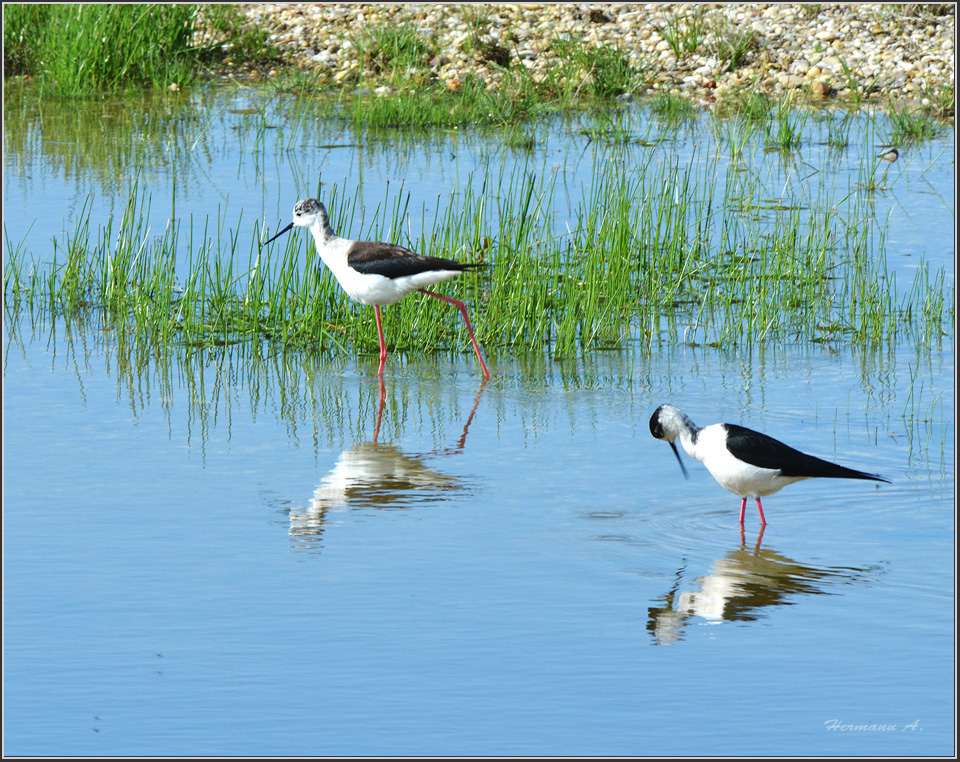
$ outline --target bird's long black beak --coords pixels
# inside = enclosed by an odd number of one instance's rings
[[[679,452],[674,441],[669,443],[680,465],[684,475],[686,479],[689,479],[689,475],[685,466],[679,454]]]
[[[278,232],[278,233],[268,240],[261,244],[261,247],[266,245],[275,240],[282,235],[287,232],[295,226],[292,222]]]

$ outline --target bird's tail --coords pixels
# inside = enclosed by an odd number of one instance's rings
[[[796,468],[796,473],[788,473],[786,468],[782,472],[783,476],[796,476],[830,478],[842,478],[868,480],[890,483],[890,480],[877,474],[873,474],[849,468],[810,456],[806,456],[806,460],[801,467]]]

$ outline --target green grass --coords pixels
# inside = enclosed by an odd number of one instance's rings
[[[840,61],[847,84],[847,98],[855,105],[859,106],[876,88],[876,83],[880,76],[879,72],[871,81],[864,80],[859,71],[853,71],[849,66],[844,58],[840,56]]]
[[[73,98],[133,88],[182,86],[194,81],[204,66],[225,56],[229,51],[248,60],[259,60],[273,53],[263,33],[242,26],[239,12],[232,6],[186,4],[148,5],[105,4],[11,4],[4,5],[4,75],[27,75],[36,82],[41,94]],[[206,30],[204,43],[195,42],[195,32],[199,27]]]
[[[828,123],[828,131],[827,142],[830,147],[837,150],[841,150],[845,148],[849,145],[851,128],[853,123],[849,113],[835,114],[828,112],[823,112]]]
[[[643,79],[644,72],[631,65],[626,54],[615,46],[604,44],[597,46],[588,46],[579,41],[557,38],[551,42],[551,48],[560,58],[564,77],[579,83],[585,83],[591,93],[598,98],[606,99],[633,92]]]
[[[746,64],[750,53],[757,49],[758,45],[757,33],[747,24],[738,25],[721,15],[715,14],[708,22],[709,33],[707,45],[707,50],[722,62],[727,63],[730,70],[735,70]]]
[[[695,7],[690,15],[682,17],[675,13],[667,15],[664,24],[657,30],[662,38],[667,42],[677,59],[681,59],[689,54],[697,53],[707,37],[708,31],[708,25],[704,10],[699,7]]]
[[[888,143],[892,145],[907,145],[923,141],[934,137],[942,132],[944,127],[941,123],[929,114],[922,110],[909,111],[903,110],[893,110],[887,115],[891,125],[891,133]]]
[[[390,80],[406,80],[411,71],[428,68],[430,60],[434,53],[434,48],[423,35],[410,25],[406,24],[397,27],[391,26],[378,27],[351,39],[360,53],[364,68],[369,69],[374,76],[383,76]]]
[[[592,141],[597,141],[607,145],[625,145],[644,142],[635,132],[636,125],[623,110],[607,108],[597,110],[579,115],[579,120],[581,124],[580,133]]]
[[[772,119],[767,125],[767,146],[786,151],[799,148],[801,143],[801,135],[809,115],[807,110],[798,108],[793,98],[787,94],[778,100]]]
[[[405,130],[452,129],[468,126],[512,127],[529,122],[546,112],[589,109],[635,93],[649,77],[650,67],[643,63],[632,62],[624,51],[612,45],[588,45],[579,40],[555,39],[549,44],[556,63],[542,75],[535,76],[524,66],[511,65],[509,38],[497,41],[488,35],[489,18],[479,9],[468,14],[471,35],[462,43],[479,57],[479,62],[497,74],[499,85],[490,88],[486,80],[472,73],[440,80],[436,75],[434,61],[437,51],[411,26],[371,28],[351,39],[359,64],[338,83],[322,75],[307,78],[301,72],[279,76],[269,85],[279,92],[315,96],[318,90],[330,93],[326,117],[346,119],[352,126],[378,130]]]
[[[538,99],[526,97],[522,89],[511,87],[489,90],[480,78],[468,75],[454,90],[444,84],[436,83],[422,88],[384,95],[365,93],[353,98],[340,101],[347,118],[357,128],[422,130],[435,127],[448,128],[467,126],[506,126],[528,121],[544,107]]]
[[[500,68],[507,68],[511,63],[510,43],[515,43],[517,38],[515,32],[508,32],[505,45],[495,36],[490,33],[493,23],[490,15],[482,4],[468,6],[462,6],[463,18],[471,32],[463,42],[460,48],[466,53],[476,53],[482,61]]]
[[[198,13],[198,5],[167,6],[90,4],[86,5],[19,5],[5,8],[5,48],[12,40],[19,50],[17,55],[22,64],[22,71],[38,78],[43,88],[52,94],[72,97],[83,96],[98,91],[113,91],[130,86],[166,87],[171,84],[184,84],[192,79],[192,60],[186,54]]]
[[[738,92],[734,99],[736,105],[734,109],[745,122],[752,123],[765,123],[769,118],[773,107],[768,97],[755,87],[748,90]]]
[[[754,134],[761,134],[768,151],[794,151],[800,147],[804,129],[811,113],[808,109],[801,107],[794,96],[786,92],[773,102],[755,87],[746,91],[742,91],[725,100],[719,112],[715,114],[714,129],[722,141],[729,143],[731,154],[739,156],[746,144],[753,139]],[[841,139],[842,133],[835,133],[830,142]],[[661,97],[664,102],[669,103],[668,97]],[[731,121],[730,116],[736,117]]]
[[[955,112],[955,104],[956,100],[955,87],[945,86],[940,86],[935,89],[930,86],[924,87],[924,97],[928,98],[929,104],[928,109],[931,115],[938,119],[946,120],[954,118]]]
[[[507,60],[486,62],[499,75],[499,86],[490,88],[484,79],[469,72],[458,78],[436,79],[431,63],[435,52],[411,26],[391,30],[371,29],[353,40],[362,64],[341,84],[332,84],[321,76],[284,75],[269,84],[278,93],[303,96],[324,104],[322,118],[343,119],[356,128],[410,132],[457,129],[468,126],[507,128],[514,137],[514,145],[531,147],[536,142],[519,136],[518,126],[531,123],[539,116],[554,111],[579,111],[608,104],[617,97],[633,93],[645,82],[647,67],[632,64],[624,53],[611,45],[589,46],[578,41],[554,40],[551,44],[558,63],[542,77],[534,77],[525,66],[511,66]],[[317,100],[316,92],[325,88],[331,97]],[[482,20],[477,20],[477,28],[482,28]]]
[[[678,95],[666,92],[659,92],[652,101],[651,108],[658,117],[668,122],[675,122],[684,119],[692,118],[697,112],[697,108],[690,100]]]
[[[395,241],[419,251],[488,265],[440,287],[466,300],[485,352],[543,352],[557,359],[634,345],[644,348],[681,334],[688,343],[730,347],[807,341],[869,348],[892,347],[904,339],[933,345],[951,334],[954,316],[952,287],[943,273],[923,269],[905,293],[886,272],[883,234],[875,232],[867,195],[837,201],[829,188],[813,188],[804,203],[770,204],[755,173],[727,173],[726,187],[717,187],[717,157],[693,157],[683,165],[650,151],[638,161],[605,160],[600,152],[580,204],[561,214],[562,175],[524,167],[480,173],[461,185],[454,196],[441,192],[435,207],[420,209],[421,229],[409,228],[409,194],[388,186],[381,202],[370,208],[332,184],[323,193],[335,229],[352,238]],[[101,311],[105,324],[191,347],[208,347],[255,339],[286,347],[376,355],[378,341],[371,310],[348,300],[330,274],[319,270],[312,240],[302,231],[261,251],[258,226],[241,221],[231,230],[220,220],[206,221],[185,240],[201,241],[194,251],[178,251],[183,219],[156,237],[145,227],[151,199],[135,184],[123,214],[98,231],[91,230],[87,208],[74,229],[57,239],[46,261],[36,262],[19,242],[6,241],[5,302],[8,310],[65,314],[91,309]],[[455,309],[414,295],[383,311],[392,351],[471,353],[469,340]]]
[[[490,89],[481,78],[469,74],[461,80],[444,82],[430,80],[426,67],[416,68],[413,64],[417,56],[405,55],[405,84],[395,83],[387,92],[375,91],[375,84],[383,82],[383,70],[360,82],[357,96],[340,98],[337,103],[342,115],[354,126],[375,129],[405,129],[452,128],[466,126],[510,126],[527,122],[548,111],[580,109],[634,92],[645,79],[644,67],[634,67],[621,50],[607,45],[591,47],[578,42],[557,39],[552,42],[552,49],[559,59],[559,65],[541,80],[535,80],[525,67],[508,67],[501,70],[501,85]],[[408,39],[408,34],[401,29],[393,39]],[[366,60],[371,55],[367,52],[362,52]],[[425,50],[417,54],[421,57],[427,55]]]

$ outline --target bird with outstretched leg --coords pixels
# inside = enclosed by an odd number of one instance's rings
[[[688,455],[702,462],[721,486],[741,497],[740,524],[744,524],[747,499],[753,497],[756,501],[762,526],[766,523],[760,498],[775,493],[786,486],[808,478],[844,478],[870,480],[890,483],[884,477],[844,467],[801,452],[769,436],[735,424],[720,423],[701,428],[677,408],[667,404],[655,409],[649,423],[653,437],[669,442],[685,475],[690,478],[674,442],[679,438]]]
[[[443,258],[421,255],[396,244],[367,241],[355,241],[337,236],[332,229],[325,206],[316,199],[309,198],[298,201],[294,208],[294,220],[262,245],[268,244],[294,227],[307,227],[313,236],[319,256],[349,296],[362,304],[374,306],[380,348],[379,377],[383,375],[387,353],[381,318],[381,306],[395,303],[415,290],[456,306],[462,315],[485,379],[490,377],[473,332],[465,304],[458,300],[427,290],[428,286],[455,278],[468,269],[483,266],[475,263],[462,263]]]

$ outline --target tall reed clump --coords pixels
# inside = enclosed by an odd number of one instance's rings
[[[26,74],[36,81],[41,94],[65,97],[86,97],[98,93],[148,86],[158,89],[193,82],[203,64],[226,55],[224,46],[229,44],[234,54],[256,62],[274,54],[264,32],[243,25],[236,9],[229,6],[189,4],[11,4],[4,6],[4,74]]]
[[[41,88],[51,94],[73,97],[88,95],[94,92],[116,90],[128,85],[164,87],[173,83],[182,84],[192,79],[192,62],[188,52],[199,9],[197,5],[115,5],[81,4],[77,5],[21,5],[12,7],[13,18],[5,19],[5,45],[9,36],[26,49],[22,54],[27,72],[39,76]]]

